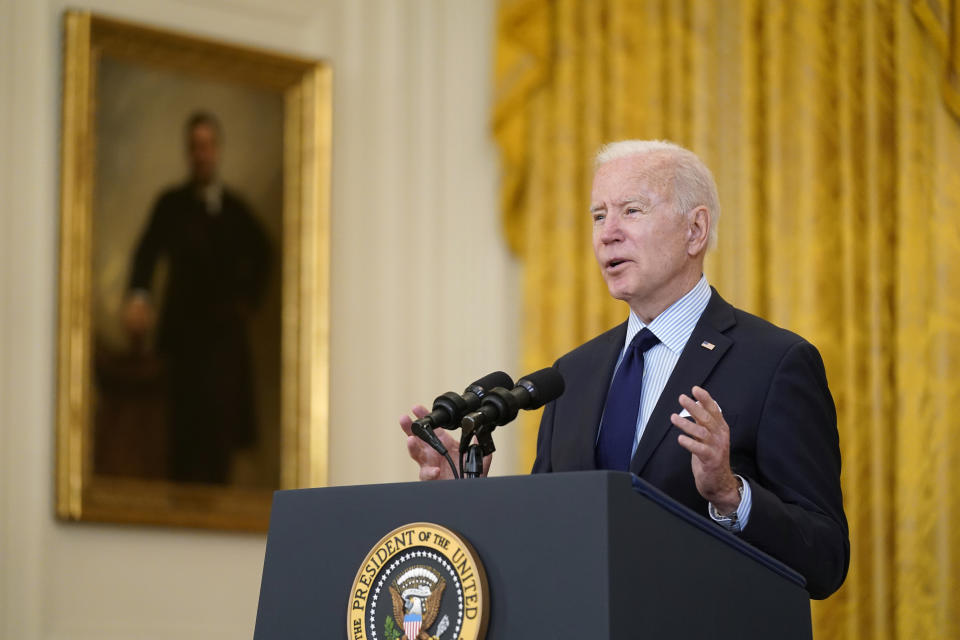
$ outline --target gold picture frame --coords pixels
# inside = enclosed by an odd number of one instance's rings
[[[331,139],[331,69],[324,63],[152,28],[72,10],[64,16],[61,171],[56,486],[56,512],[61,519],[135,523],[257,531],[267,530],[272,490],[324,485],[327,481],[329,296],[329,211]],[[98,108],[106,108],[98,94],[98,73],[105,61],[131,69],[160,73],[252,91],[276,106],[278,129],[276,181],[277,204],[276,320],[278,389],[274,394],[275,418],[267,428],[276,429],[278,468],[270,486],[182,481],[123,473],[102,474],[94,464],[93,406],[99,395],[94,367],[94,249],[100,246],[94,224],[97,184]],[[180,129],[169,132],[179,141]]]

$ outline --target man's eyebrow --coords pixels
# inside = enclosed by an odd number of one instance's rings
[[[614,202],[614,206],[621,207],[626,205],[635,203],[646,207],[650,207],[650,200],[645,197],[640,195],[628,196]],[[591,204],[589,211],[593,213],[607,209],[605,203],[597,203],[592,205]]]

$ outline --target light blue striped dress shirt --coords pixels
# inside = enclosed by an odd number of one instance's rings
[[[616,365],[618,369],[628,346],[636,334],[644,328],[648,328],[661,342],[651,348],[645,353],[640,407],[633,447],[635,453],[648,421],[682,352],[711,297],[711,289],[704,275],[697,284],[686,294],[665,310],[647,325],[631,310],[628,321],[625,343]],[[748,482],[742,478],[744,489],[742,499],[737,511],[737,521],[726,527],[737,532],[747,525],[752,500]],[[728,519],[714,517],[714,513],[709,513],[710,517],[725,525]],[[678,403],[677,412],[682,411]],[[690,390],[685,391],[690,396]]]

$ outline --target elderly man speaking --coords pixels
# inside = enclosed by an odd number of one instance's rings
[[[629,304],[628,320],[561,357],[554,365],[567,381],[564,396],[546,406],[540,427],[534,473],[599,469],[628,470],[804,575],[812,598],[826,598],[843,584],[849,562],[849,539],[840,486],[840,457],[835,410],[819,351],[801,337],[729,305],[708,283],[703,273],[704,256],[715,237],[720,208],[713,175],[694,153],[668,142],[631,140],[609,144],[598,152],[590,204],[594,252],[611,295]],[[410,433],[411,417],[400,418],[410,455],[420,465],[420,479],[448,478],[442,457]],[[428,410],[417,405],[412,412],[419,418]],[[457,446],[442,432],[449,449]]]

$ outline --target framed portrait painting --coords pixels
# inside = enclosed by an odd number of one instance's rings
[[[57,513],[64,519],[128,522],[265,531],[273,490],[325,484],[327,465],[328,300],[331,71],[325,63],[155,29],[81,12],[66,12],[64,26],[57,426]]]

